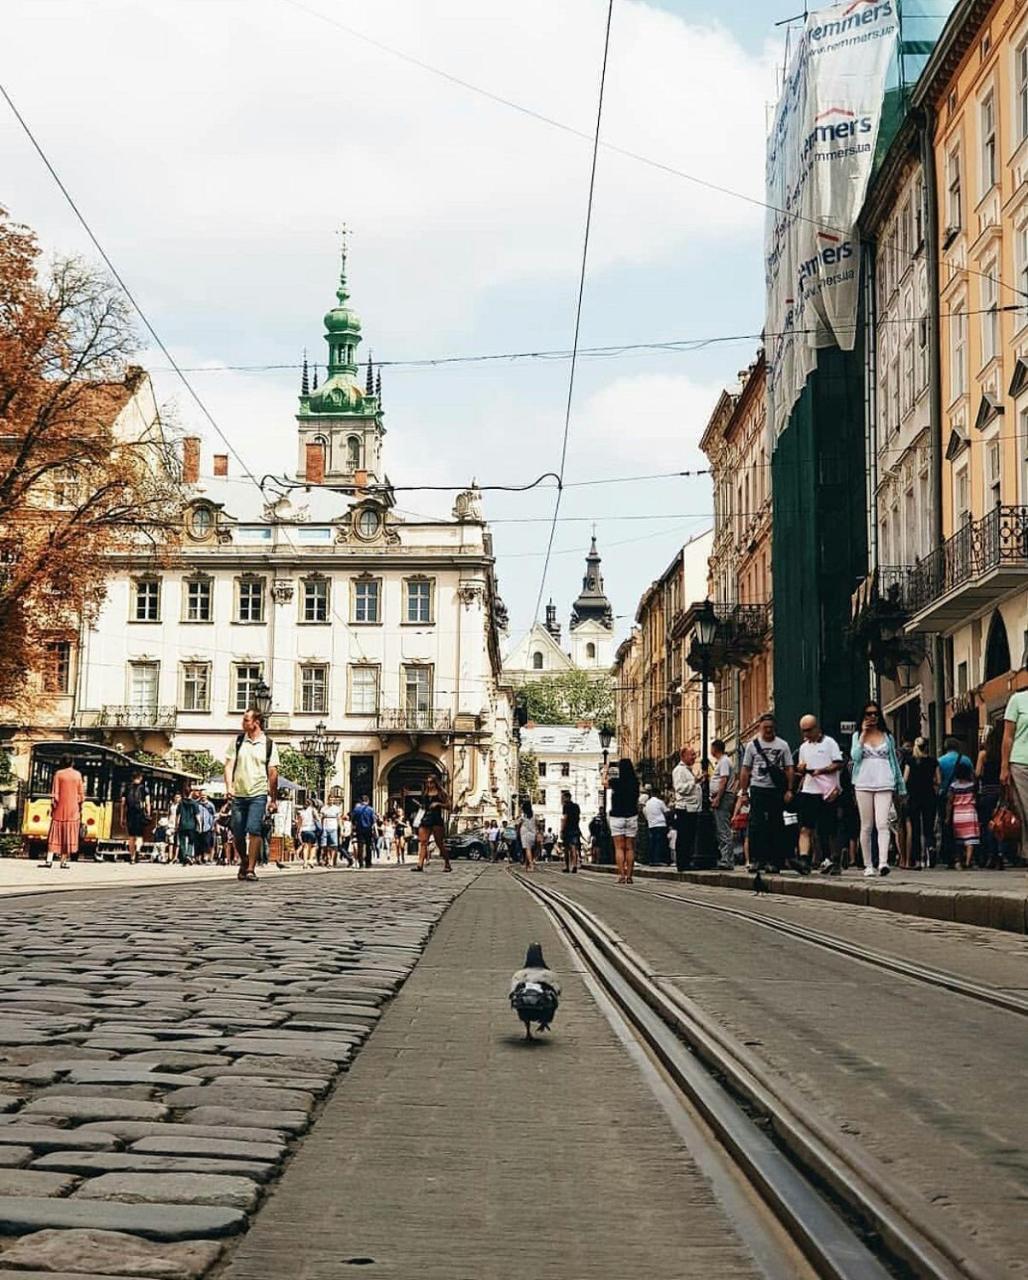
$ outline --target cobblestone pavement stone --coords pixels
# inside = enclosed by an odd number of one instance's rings
[[[546,871],[543,882],[568,893],[609,924],[638,953],[754,1052],[816,1111],[889,1168],[893,1177],[945,1211],[953,1229],[963,1232],[996,1260],[996,1276],[1028,1276],[1024,1212],[1028,1193],[1028,1116],[1023,1105],[1025,1028],[1023,1017],[876,968],[734,918],[647,895],[647,886],[613,886],[594,876],[569,877]],[[840,905],[760,899],[725,889],[715,900],[771,914],[985,983],[1016,989],[1026,986],[1028,943],[1024,937]]]
[[[488,868],[445,915],[416,969],[251,1228],[233,1252],[222,1280],[339,1280],[352,1273],[415,1280],[619,1280],[638,1275],[651,1280],[735,1280],[760,1274],[671,1125],[578,975],[543,911],[503,868]],[[552,1035],[528,1046],[506,1000],[511,974],[522,962],[526,944],[541,940],[547,960],[561,975],[563,994]]]
[[[0,943],[0,1276],[126,1276],[194,1280],[216,1262],[226,1238],[246,1229],[251,1214],[378,1020],[381,1009],[406,979],[440,916],[476,873],[463,867],[453,876],[406,877],[397,873],[268,875],[257,885],[212,880],[176,888],[29,896],[7,901]]]

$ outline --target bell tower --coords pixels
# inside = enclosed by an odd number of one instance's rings
[[[318,386],[318,365],[314,365],[312,383],[305,356],[297,417],[299,454],[298,475],[305,476],[308,444],[319,444],[324,452],[324,483],[347,488],[356,484],[360,472],[371,486],[382,482],[381,448],[384,435],[380,370],[376,370],[369,354],[363,387],[359,375],[357,349],[361,341],[361,320],[350,304],[347,277],[347,231],[343,229],[340,274],[336,295],[337,304],[323,317],[328,354],[325,380]]]
[[[594,533],[587,557],[582,589],[572,607],[569,631],[572,660],[577,668],[606,670],[612,665],[614,654],[614,621],[612,607],[605,593],[600,557]]]

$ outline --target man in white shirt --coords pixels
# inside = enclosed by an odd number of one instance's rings
[[[710,804],[714,815],[718,853],[718,868],[723,869],[734,869],[734,839],[731,822],[735,801],[735,771],[731,760],[726,753],[724,740],[716,739],[711,744],[711,753],[714,763],[710,784]]]
[[[680,762],[671,773],[674,793],[674,812],[673,817],[676,833],[676,868],[681,871],[689,868],[693,860],[698,816],[702,807],[702,787],[695,771],[696,753],[692,747],[685,747],[680,754]]]
[[[797,768],[803,780],[796,802],[800,828],[798,853],[810,863],[813,837],[815,837],[822,860],[819,869],[823,874],[832,874],[834,863],[831,854],[836,827],[836,809],[840,786],[839,774],[843,764],[842,753],[836,741],[824,733],[815,715],[807,714],[798,721],[802,739],[798,752]]]
[[[669,865],[668,822],[669,809],[660,795],[654,794],[646,799],[642,809],[648,831],[648,865]]]

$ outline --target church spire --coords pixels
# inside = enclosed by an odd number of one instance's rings
[[[301,393],[302,396],[306,396],[310,393],[308,366],[306,349],[304,349],[302,366]]]
[[[330,379],[339,374],[356,375],[358,366],[356,352],[361,339],[361,321],[355,310],[349,306],[349,295],[347,283],[347,230],[345,226],[341,232],[342,241],[339,284],[336,293],[337,305],[324,316],[326,332],[325,336],[329,351],[328,374]]]
[[[372,353],[369,351],[366,374],[365,394],[369,397],[373,395],[374,391]]]
[[[601,558],[598,551],[595,533],[592,534],[590,549],[586,557],[586,569],[583,579],[582,589],[572,608],[570,628],[573,632],[581,623],[589,620],[597,621],[607,629],[613,629],[613,611],[605,592],[601,568]]]

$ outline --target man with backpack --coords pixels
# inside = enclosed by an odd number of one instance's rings
[[[262,832],[265,815],[275,811],[275,796],[277,792],[279,761],[277,746],[264,732],[264,715],[260,710],[250,709],[244,713],[241,731],[227,753],[225,764],[225,793],[232,801],[232,829],[240,860],[238,880],[256,881],[255,865],[262,848]]]
[[[151,794],[141,770],[134,770],[129,783],[124,787],[121,797],[121,822],[127,833],[127,841],[131,865],[136,863],[151,814]]]
[[[368,798],[365,794],[351,812],[351,817],[357,848],[357,860],[358,868],[370,868],[372,864],[372,853],[375,843],[378,818]]]
[[[760,718],[758,736],[747,744],[739,777],[740,795],[749,797],[749,857],[752,865],[780,872],[785,859],[783,807],[792,801],[794,787],[793,758],[788,742],[777,736],[774,716],[767,713]]]

